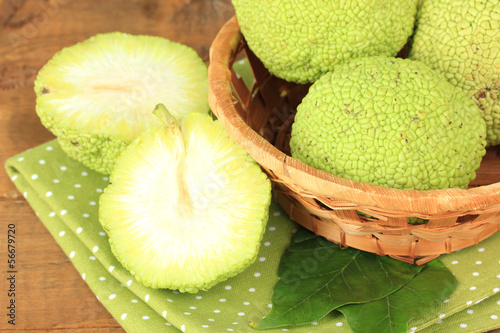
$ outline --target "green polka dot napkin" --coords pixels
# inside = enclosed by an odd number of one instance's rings
[[[275,202],[270,206],[270,217],[257,261],[241,274],[222,283],[207,291],[194,294],[183,294],[175,291],[147,288],[136,282],[129,272],[123,268],[111,253],[106,235],[98,221],[98,198],[108,183],[108,177],[88,169],[64,154],[55,140],[9,158],[6,164],[7,173],[77,269],[83,278],[102,303],[127,332],[256,332],[248,326],[248,321],[258,321],[270,311],[272,290],[277,280],[277,269],[281,256],[289,243],[296,224],[290,220]],[[440,259],[455,275],[460,283],[458,289],[450,298],[423,317],[410,322],[409,332],[483,332],[500,326],[500,232],[477,245],[449,255],[443,255]],[[315,332],[351,332],[341,313],[333,312],[319,321],[302,327],[267,330],[274,333],[286,331],[298,333]]]

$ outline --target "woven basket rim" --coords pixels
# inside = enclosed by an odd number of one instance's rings
[[[290,182],[307,192],[331,198],[345,200],[359,205],[377,207],[387,207],[397,203],[397,207],[391,206],[392,210],[415,212],[425,214],[436,214],[450,212],[471,212],[500,206],[500,182],[467,189],[454,188],[439,190],[406,190],[396,189],[349,180],[314,168],[282,152],[249,127],[239,115],[235,107],[236,99],[233,94],[231,86],[231,67],[235,58],[235,54],[243,38],[235,15],[221,28],[210,48],[210,61],[208,70],[209,80],[209,103],[211,108],[232,139],[241,146],[261,165],[272,171],[287,182]]]

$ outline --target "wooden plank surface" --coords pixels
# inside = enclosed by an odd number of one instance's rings
[[[34,111],[35,97],[33,90],[33,81],[39,69],[59,50],[101,32],[121,31],[136,34],[145,34],[162,36],[192,46],[207,63],[209,47],[218,30],[235,13],[229,0],[1,0],[0,5],[0,159],[2,166],[9,157],[54,138],[40,123]],[[15,223],[18,231],[17,264],[22,272],[16,282],[17,316],[17,326],[8,325],[3,311],[0,321],[0,332],[28,331],[33,332],[124,332],[120,326],[102,306],[21,195],[2,170],[0,177],[0,247],[4,252],[6,228],[9,223]],[[488,168],[482,168],[475,184],[499,182],[500,157],[498,149],[490,149],[487,158],[493,160]],[[0,300],[4,298],[7,289],[5,257],[1,262]]]

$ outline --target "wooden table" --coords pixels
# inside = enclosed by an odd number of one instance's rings
[[[136,34],[159,35],[188,45],[194,48],[207,63],[210,45],[220,27],[235,13],[229,0],[2,0],[0,5],[0,159],[3,167],[6,158],[55,138],[40,123],[34,111],[35,105],[33,82],[38,70],[59,50],[101,32],[121,31]],[[99,302],[29,206],[3,171],[0,177],[0,253],[2,257],[0,261],[0,300],[4,300],[8,289],[6,277],[6,246],[7,224],[14,223],[18,232],[17,249],[18,278],[16,282],[16,327],[8,326],[4,308],[5,304],[1,302],[0,331],[120,332],[124,331]],[[476,184],[500,182],[500,176],[493,171],[500,169],[500,161],[489,169],[480,170]],[[489,152],[487,158],[499,161],[498,148]]]

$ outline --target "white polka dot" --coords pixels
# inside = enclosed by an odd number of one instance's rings
[[[116,294],[111,294],[109,297],[109,299],[113,299],[116,298]]]
[[[482,264],[482,261],[477,261],[474,263],[478,265]]]
[[[277,229],[273,226],[269,228],[270,231],[274,231]]]
[[[476,288],[477,287],[473,286],[468,289],[470,290],[476,290]]]
[[[127,286],[130,286],[132,284],[132,280],[128,280],[127,282]]]
[[[279,212],[274,212],[273,215],[275,216],[279,216],[282,214]]]
[[[145,301],[148,302],[150,297],[150,296],[148,293],[145,297]]]
[[[81,184],[75,184],[74,187],[77,188],[81,188]]]
[[[466,304],[468,305],[470,305],[474,302],[470,301],[467,301]]]
[[[221,299],[218,301],[222,302],[226,302],[226,299]]]
[[[255,292],[255,288],[251,288],[250,287],[249,292]]]
[[[167,299],[167,301],[173,303],[173,300],[169,299]]]
[[[470,310],[467,310],[468,315],[469,314],[473,314],[474,311],[469,309]]]
[[[202,296],[197,296],[195,297],[197,300],[202,299]]]
[[[272,308],[274,306],[272,304],[268,304],[268,308]]]
[[[112,272],[113,271],[115,267],[114,266],[110,266],[109,268],[109,272]]]
[[[104,181],[108,181],[109,179],[110,178],[106,176],[102,178]]]
[[[94,206],[95,204],[96,206],[96,202],[95,201],[91,201],[89,204]]]
[[[497,304],[500,305],[500,301],[497,301]]]
[[[18,161],[23,161],[24,159],[24,157],[20,157],[19,156]]]
[[[185,325],[181,325],[181,331],[184,332],[185,332],[185,327],[186,329]]]
[[[341,322],[337,322],[336,325],[337,326],[339,327],[343,325],[343,323]]]
[[[443,314],[440,314],[439,317],[441,319],[445,317],[447,315]]]
[[[99,247],[98,249],[98,246],[95,246],[92,251],[94,252],[94,253],[98,251]]]
[[[242,312],[239,312],[238,314],[239,316],[243,316],[246,314]]]
[[[167,312],[165,309],[162,314],[163,317],[165,318],[167,314]]]
[[[233,325],[238,325],[240,323],[238,322],[233,322]]]
[[[133,303],[138,303],[138,300],[134,299],[130,301]]]
[[[230,290],[232,287],[228,285],[228,286],[225,287],[226,290]]]
[[[62,215],[65,215],[67,212],[67,210],[63,210],[59,213]]]
[[[242,304],[246,305],[250,305],[250,302],[245,302]]]
[[[102,281],[106,280],[106,278],[104,277],[100,277],[99,280]]]
[[[259,261],[263,262],[267,259],[265,257],[261,257],[260,259],[259,257]]]
[[[46,193],[46,197],[48,197],[52,196],[53,193],[49,191]]]
[[[31,177],[31,179],[35,180],[36,178],[37,180],[38,176],[37,174],[33,174]]]
[[[311,325],[317,325],[319,323],[315,321],[316,322],[312,322]]]
[[[261,273],[258,273],[258,272],[253,275],[256,277],[260,277],[261,275]]]
[[[147,320],[149,319],[149,316],[143,316],[142,319]]]
[[[220,310],[215,310],[212,312],[216,313],[220,313]]]
[[[214,322],[216,320],[214,319],[208,319],[208,321]]]
[[[168,326],[172,326],[172,324],[168,322],[164,323]]]
[[[493,291],[495,293],[497,293],[500,289],[498,288],[494,288]]]
[[[62,166],[61,165],[60,170],[63,171],[67,170],[67,167],[66,166]]]
[[[39,164],[43,165],[47,163],[46,162],[45,160],[39,160]]]
[[[99,232],[98,234],[101,236],[105,236],[107,234],[104,232]]]
[[[76,231],[78,234],[82,232],[83,228],[82,230],[82,227],[80,227],[76,229]]]
[[[206,325],[202,325],[203,328],[208,328],[210,326]]]
[[[86,218],[90,217],[88,216],[90,215],[86,213],[85,212],[82,216]]]
[[[71,258],[73,258],[75,255],[76,254],[75,251],[72,251],[69,256]]]
[[[472,274],[473,276],[477,276],[480,274],[477,272],[473,272]]]
[[[59,183],[61,181],[58,179],[53,179],[54,184],[55,183]]]
[[[82,279],[85,280],[86,275],[84,272],[82,275]]]
[[[458,264],[458,261],[455,260],[450,263],[454,264]]]
[[[264,246],[269,246],[272,244],[270,242],[266,242],[265,241]]]
[[[84,171],[84,172],[81,173],[82,176],[87,176],[88,174],[88,173]]]
[[[497,315],[491,315],[491,318],[496,320],[497,319],[498,319]]]
[[[96,257],[94,256],[90,256],[89,259],[92,260],[96,260]]]
[[[95,190],[99,193],[102,193],[104,191],[100,188],[98,188]]]
[[[460,325],[461,328],[466,328],[467,326],[468,325],[463,323],[461,324]]]
[[[67,198],[70,200],[74,200],[76,198],[72,195],[69,195]]]
[[[53,147],[51,146],[47,146],[46,149],[48,151],[52,151],[53,149]]]
[[[126,312],[125,314],[124,312],[121,316],[121,319],[124,320],[127,316]]]
[[[189,312],[184,312],[185,315],[191,315],[191,313]]]
[[[28,193],[26,192],[24,192],[23,195],[24,198],[27,198]]]
[[[12,181],[15,181],[16,180],[18,176],[17,175],[13,175],[11,178]]]
[[[65,235],[65,231],[61,231],[60,233],[59,231],[59,236],[61,237]]]
[[[233,331],[235,330],[231,328],[227,328],[227,331]]]
[[[54,212],[53,212],[49,213],[50,218],[51,217],[53,217],[57,214]]]

